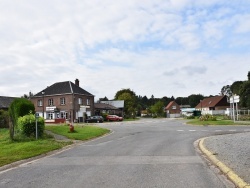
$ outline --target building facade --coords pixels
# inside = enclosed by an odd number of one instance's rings
[[[39,116],[44,117],[46,123],[53,123],[76,122],[84,122],[86,116],[94,115],[94,95],[79,87],[79,81],[77,78],[73,84],[71,81],[59,82],[54,84],[46,88],[35,95],[30,99],[35,106],[36,113],[39,113]]]

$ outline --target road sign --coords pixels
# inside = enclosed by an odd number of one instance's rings
[[[240,101],[240,97],[237,95],[230,97],[230,103],[238,103]]]

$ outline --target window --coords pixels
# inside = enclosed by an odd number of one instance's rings
[[[176,109],[176,106],[172,106],[172,109]]]
[[[65,105],[65,98],[63,97],[64,98],[60,98],[60,103],[61,105]]]
[[[60,112],[62,120],[63,119],[68,119],[68,113],[66,112]]]
[[[82,105],[82,98],[78,98],[78,104]]]
[[[38,100],[37,102],[37,106],[43,106],[42,100]]]
[[[87,105],[90,105],[90,99],[87,99]]]
[[[49,99],[48,101],[48,105],[51,106],[53,106],[53,99]]]

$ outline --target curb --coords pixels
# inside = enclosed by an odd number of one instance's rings
[[[228,167],[223,163],[216,158],[213,153],[210,152],[204,145],[204,140],[207,138],[202,138],[201,140],[200,138],[198,145],[201,151],[207,156],[209,160],[223,172],[228,178],[230,180],[239,188],[250,188],[250,184],[247,183],[236,174],[233,170]]]

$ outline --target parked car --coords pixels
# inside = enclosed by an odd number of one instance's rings
[[[123,121],[123,118],[119,116],[115,115],[107,115],[106,120],[109,121]]]
[[[90,116],[92,117],[88,117],[85,121],[87,123],[102,123],[103,121],[103,117],[101,116]]]

